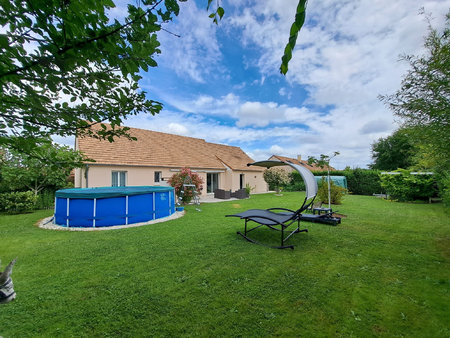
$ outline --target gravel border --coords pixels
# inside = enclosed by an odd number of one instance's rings
[[[54,230],[73,231],[93,231],[110,230],[114,230],[127,228],[136,227],[158,223],[164,222],[182,217],[185,213],[185,211],[181,212],[177,211],[171,215],[166,217],[153,220],[146,222],[136,223],[125,225],[119,225],[107,227],[98,227],[94,228],[90,227],[91,228],[83,227],[66,227],[58,225],[52,223],[53,216],[45,218],[41,220],[37,223],[37,226],[42,229]]]

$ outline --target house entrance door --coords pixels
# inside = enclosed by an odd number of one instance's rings
[[[244,179],[244,174],[240,174],[240,189],[243,189],[244,187],[245,180]]]
[[[218,173],[207,173],[207,193],[212,193],[217,189],[218,189],[219,184],[218,183]]]

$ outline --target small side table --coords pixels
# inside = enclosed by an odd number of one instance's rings
[[[313,214],[316,214],[316,211],[318,215],[321,215],[323,211],[324,214],[331,213],[332,211],[332,209],[330,208],[324,208],[320,207],[322,208],[314,208],[313,210]]]

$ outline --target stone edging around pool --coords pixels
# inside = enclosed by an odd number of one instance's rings
[[[185,211],[177,211],[171,215],[166,217],[153,220],[146,222],[137,223],[125,225],[118,225],[107,227],[99,227],[95,228],[91,227],[65,227],[57,225],[52,223],[53,216],[42,219],[37,224],[38,228],[53,230],[78,231],[89,231],[112,230],[123,229],[125,228],[136,227],[158,223],[173,220],[184,216]]]

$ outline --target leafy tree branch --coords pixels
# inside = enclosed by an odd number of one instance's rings
[[[139,88],[139,72],[158,65],[153,57],[160,52],[156,33],[161,29],[161,25],[180,13],[177,0],[143,0],[138,5],[128,4],[128,14],[123,22],[111,21],[106,13],[116,5],[110,0],[89,1],[85,0],[73,1],[17,0],[0,2],[0,25],[6,27],[6,32],[0,35],[0,143],[14,145],[7,137],[12,133],[26,139],[45,137],[52,135],[68,136],[77,134],[112,140],[118,136],[129,137],[126,128],[121,127],[122,122],[127,116],[141,113],[158,114],[163,104],[146,98],[146,93]],[[94,132],[88,126],[107,121],[112,125],[111,129]]]

